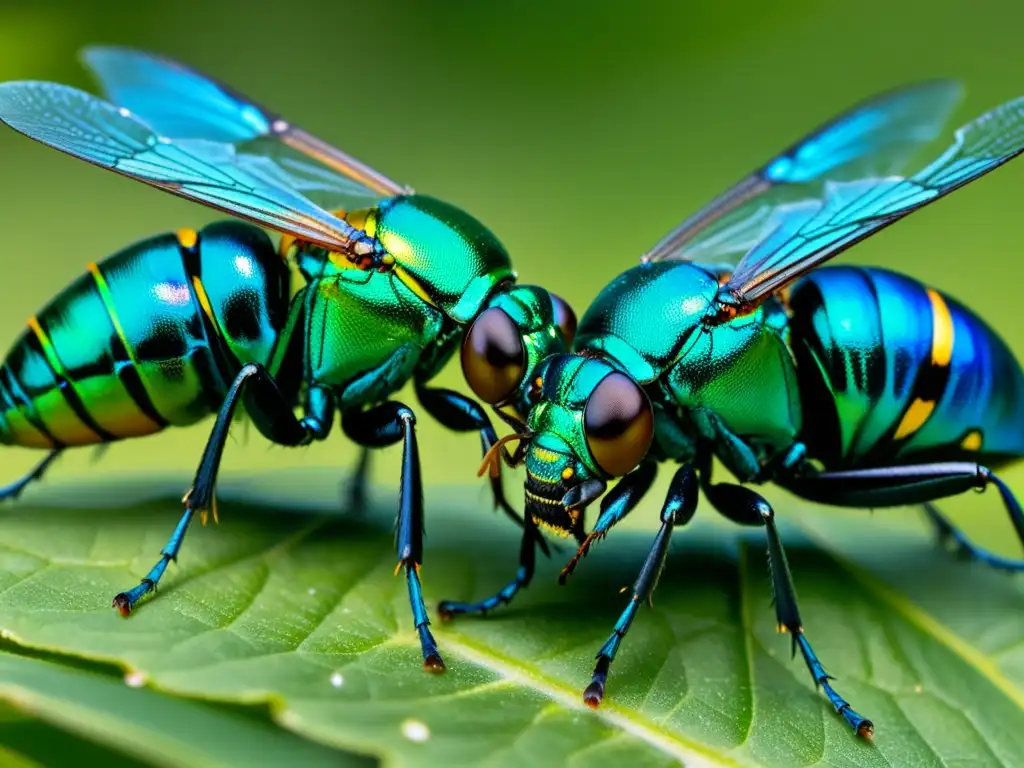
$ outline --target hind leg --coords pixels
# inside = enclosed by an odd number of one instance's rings
[[[1015,496],[1008,486],[989,469],[981,465],[967,462],[940,463],[826,473],[810,477],[784,480],[781,485],[805,498],[843,506],[875,507],[922,503],[941,540],[952,543],[970,557],[997,568],[1010,571],[1024,571],[1024,561],[1005,558],[985,550],[972,543],[943,516],[930,502],[959,494],[972,488],[982,490],[991,485],[995,486],[1020,542],[1024,546],[1024,512]]]
[[[63,448],[57,448],[52,450],[32,469],[20,478],[12,482],[5,486],[0,487],[0,501],[11,499],[17,499],[26,487],[33,482],[40,480],[53,461],[61,454]]]
[[[249,413],[265,436],[281,445],[298,446],[326,437],[332,426],[333,400],[319,388],[312,387],[307,395],[306,414],[300,421],[294,414],[292,401],[282,393],[277,384],[262,365],[249,363],[242,368],[226,395],[206,445],[192,488],[184,498],[186,509],[166,546],[162,549],[160,558],[138,585],[115,596],[112,605],[124,616],[128,616],[140,599],[155,591],[169,563],[177,558],[182,542],[196,511],[204,517],[208,510],[216,517],[214,491],[219,465],[237,404],[246,394]]]
[[[363,445],[360,449],[360,455],[352,476],[342,483],[342,501],[343,509],[349,513],[360,517],[364,516],[367,510],[368,495],[367,491],[371,451]]]
[[[975,560],[996,569],[1011,572],[1017,572],[1024,571],[1024,560],[1005,558],[980,547],[972,542],[942,514],[934,504],[928,502],[923,505],[926,515],[933,526],[941,544],[971,560]]]

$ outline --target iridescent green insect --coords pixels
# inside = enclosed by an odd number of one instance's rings
[[[907,178],[888,175],[936,135],[960,95],[954,83],[932,82],[887,94],[861,105],[799,142],[674,230],[635,267],[618,276],[598,295],[581,320],[571,354],[555,354],[540,366],[525,431],[527,529],[517,579],[495,597],[477,604],[443,603],[444,616],[484,610],[508,601],[532,574],[531,527],[576,536],[580,548],[561,574],[562,583],[591,546],[634,509],[653,481],[659,462],[679,462],[660,516],[662,524],[633,588],[632,598],[600,652],[584,700],[596,708],[603,698],[610,666],[641,604],[650,597],[664,565],[671,533],[694,516],[699,485],[714,508],[738,524],[765,527],[777,617],[836,710],[857,733],[868,738],[875,728],[834,690],[804,631],[790,574],[770,503],[744,483],[774,482],[805,498],[834,505],[870,507],[925,503],[993,483],[1024,542],[1024,514],[1010,491],[990,468],[1024,456],[1024,375],[1008,348],[982,320],[948,296],[889,270],[841,266],[812,270],[844,249],[1015,157],[1024,147],[1024,99],[1006,103],[957,131],[955,143],[926,168]],[[980,559],[1006,569],[1024,570],[1024,562],[1009,561],[975,548],[933,509],[929,512],[941,531]],[[584,512],[617,476],[623,478],[603,499],[596,525],[586,534]],[[716,456],[741,484],[712,483],[710,469]]]
[[[49,450],[48,456],[32,473],[0,491],[0,498],[15,496],[64,449],[154,433],[167,427],[191,424],[215,411],[217,417],[179,523],[159,560],[139,585],[113,598],[123,615],[154,590],[170,561],[176,559],[193,514],[213,510],[216,474],[234,411],[240,400],[261,434],[279,445],[299,446],[328,437],[337,411],[346,434],[365,448],[354,493],[359,497],[368,448],[404,442],[396,542],[427,669],[445,668],[429,628],[417,571],[422,559],[422,490],[412,408],[387,398],[411,380],[423,408],[451,430],[479,432],[485,453],[498,442],[489,418],[473,399],[427,385],[459,346],[465,376],[477,395],[496,408],[521,408],[538,361],[567,347],[576,322],[565,302],[537,287],[517,285],[508,254],[492,233],[467,213],[445,202],[412,192],[217,82],[172,61],[124,49],[91,48],[84,55],[113,103],[63,85],[39,81],[0,84],[0,120],[23,134],[82,159],[285,234],[278,249],[257,225],[231,221],[143,241],[95,265],[33,318],[0,367],[0,442]],[[495,503],[518,521],[494,477]],[[289,260],[302,278],[293,280]]]

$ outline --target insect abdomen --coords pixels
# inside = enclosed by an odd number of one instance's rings
[[[258,228],[235,222],[222,222],[196,233],[193,229],[156,237],[131,246],[98,264],[94,264],[30,321],[0,367],[0,442],[43,448],[91,444],[153,433],[169,425],[191,425],[217,407],[235,373],[246,361],[266,362],[288,309],[287,272],[268,237]]]
[[[817,270],[795,285],[791,296],[791,343],[796,358],[806,425],[804,439],[812,453],[830,467],[864,466],[932,460],[982,459],[991,464],[1024,454],[1024,373],[1004,342],[987,324],[960,303],[906,276],[878,268],[833,267]]]

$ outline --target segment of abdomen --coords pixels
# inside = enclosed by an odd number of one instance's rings
[[[983,460],[992,464],[1024,454],[1024,374],[1003,340],[975,314],[951,298],[906,276],[879,268],[831,267],[817,270],[796,284],[791,295],[791,344],[797,363],[805,428],[802,437],[811,453],[829,468],[874,466],[932,460]]]
[[[257,227],[227,221],[197,232],[190,230],[155,237],[132,246],[89,268],[31,320],[0,366],[0,442],[39,448],[86,445],[154,433],[170,425],[189,425],[215,410],[241,363],[267,360],[287,310],[287,275],[268,237]]]

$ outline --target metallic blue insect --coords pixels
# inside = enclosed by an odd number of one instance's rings
[[[671,532],[694,516],[699,485],[714,508],[738,524],[765,527],[778,625],[790,633],[816,683],[855,732],[869,738],[875,727],[835,691],[805,632],[772,505],[747,484],[773,482],[805,498],[834,505],[870,508],[923,503],[994,484],[1023,542],[1024,515],[1012,493],[992,470],[1024,455],[1024,373],[1003,341],[976,314],[944,294],[887,269],[820,265],[857,242],[1012,159],[1024,149],[1024,98],[1001,105],[958,130],[953,144],[935,160],[907,178],[892,174],[940,132],[960,93],[952,82],[931,82],[882,95],[857,107],[795,144],[668,234],[633,268],[618,276],[597,296],[580,321],[572,353],[552,355],[538,370],[528,419],[522,431],[527,521],[519,570],[511,584],[483,603],[443,603],[443,616],[480,612],[508,602],[532,578],[534,559],[529,526],[577,538],[580,548],[561,574],[562,583],[589,549],[634,509],[652,483],[659,462],[679,463],[661,514],[661,527],[634,585],[631,600],[600,651],[584,700],[596,708],[603,698],[610,666],[641,604],[651,596],[665,562]],[[986,563],[1022,571],[1024,565],[977,549],[929,507],[939,530]],[[596,523],[587,534],[583,511],[618,477],[623,478],[603,498]],[[712,483],[712,458],[718,458],[740,483]]]
[[[153,237],[93,265],[32,318],[0,366],[0,442],[50,451],[34,471],[0,491],[0,499],[14,497],[65,448],[141,436],[217,415],[180,520],[154,566],[137,585],[114,596],[113,604],[124,616],[154,591],[172,559],[176,559],[195,513],[214,512],[216,474],[235,410],[240,402],[261,434],[279,445],[298,446],[329,437],[339,413],[342,431],[364,449],[353,496],[359,497],[368,449],[402,443],[403,457],[395,544],[426,669],[440,672],[445,666],[430,630],[419,574],[423,556],[423,506],[414,410],[390,397],[412,382],[421,408],[451,430],[478,433],[485,451],[499,441],[489,417],[476,400],[431,384],[436,374],[458,352],[469,388],[488,405],[521,407],[540,359],[566,348],[576,322],[567,304],[537,286],[517,285],[508,253],[490,230],[460,208],[401,186],[233,90],[179,63],[148,54],[119,48],[88,48],[84,57],[111,101],[60,84],[30,81],[0,84],[0,120],[33,139],[109,170],[244,219]],[[491,479],[495,504],[517,520],[496,476]],[[263,228],[284,234],[276,249]]]

